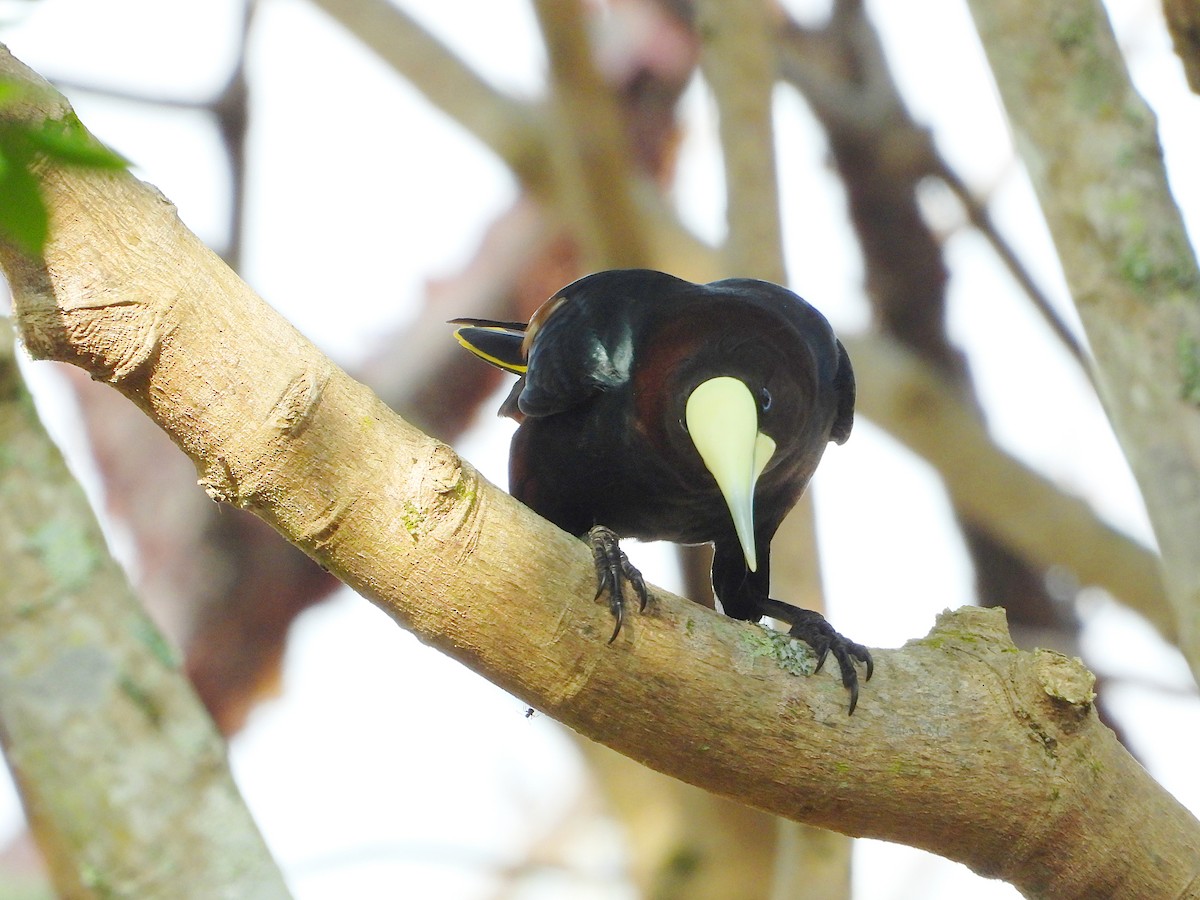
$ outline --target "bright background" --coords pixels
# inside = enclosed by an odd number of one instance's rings
[[[622,836],[590,814],[599,802],[571,740],[546,716],[525,717],[523,704],[413,639],[370,605],[346,591],[301,617],[292,633],[282,698],[261,706],[230,748],[238,783],[298,898],[492,897],[503,887],[517,896],[627,897]],[[455,272],[471,256],[484,229],[517,195],[513,179],[491,155],[312,6],[300,0],[263,0],[250,38],[252,130],[244,278],[335,360],[351,366],[416,310],[428,278]],[[996,441],[1094,505],[1107,520],[1148,543],[1152,540],[1136,488],[1091,390],[946,192],[930,187],[925,212],[947,236],[951,334],[967,354]],[[936,613],[972,597],[971,571],[934,472],[861,418],[848,445],[831,448],[814,483],[830,617],[841,631],[871,646],[894,647],[929,630]],[[958,0],[891,3],[867,2],[907,101],[957,171],[989,202],[1000,228],[1070,322],[1077,322],[1030,186],[1017,160],[966,7]],[[199,100],[217,91],[229,70],[241,4],[230,0],[50,0],[29,4],[0,2],[0,38],[21,59],[51,79]],[[1200,812],[1194,748],[1200,717],[1195,687],[1179,653],[1099,591],[1084,591],[1088,664],[1114,679],[1109,698],[1137,753],[1160,781],[1194,812]],[[825,165],[824,138],[795,94],[781,90],[778,143],[790,284],[847,333],[867,326],[862,270],[838,182]],[[203,112],[143,107],[70,88],[67,92],[88,127],[137,164],[137,175],[161,188],[200,237],[219,247],[225,239],[228,184],[215,127]],[[1194,236],[1200,223],[1200,100],[1188,91],[1153,0],[1114,0],[1108,5],[1139,88],[1158,112],[1174,189]],[[545,63],[531,10],[525,0],[414,0],[402,4],[499,87],[530,98],[543,92]],[[859,898],[1016,897],[1015,890],[909,848],[864,841],[856,849],[855,890]],[[686,222],[709,241],[723,234],[720,162],[710,99],[696,82],[682,105],[687,129],[675,199]],[[459,449],[502,486],[510,423],[486,415]],[[49,365],[26,365],[42,406],[84,476],[89,466],[71,440],[73,415]],[[669,553],[635,546],[634,559],[657,584],[679,589]],[[22,826],[14,792],[0,786],[0,846]],[[556,838],[556,863],[526,869],[531,848]],[[821,16],[823,3],[788,3],[802,19]]]

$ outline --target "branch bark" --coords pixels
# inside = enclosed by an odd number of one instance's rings
[[[1095,358],[1097,381],[1119,439],[1139,483],[1162,554],[1167,592],[1178,626],[1181,648],[1200,679],[1200,553],[1196,553],[1196,535],[1200,534],[1200,271],[1167,183],[1154,116],[1133,87],[1100,0],[1045,5],[1034,0],[971,1],[971,9],[1057,248]]]
[[[1034,894],[1073,897],[1196,896],[1200,875],[1200,824],[1131,758],[1094,716],[1090,676],[1077,663],[1048,651],[1021,653],[1008,642],[999,612],[969,608],[944,615],[932,635],[896,651],[876,651],[877,671],[854,716],[846,717],[844,692],[834,676],[797,677],[811,660],[796,644],[654,589],[647,613],[631,617],[616,644],[606,645],[610,614],[594,596],[594,572],[587,548],[489,485],[449,449],[415,430],[323,357],[184,228],[164,198],[129,175],[47,169],[42,180],[54,230],[42,264],[0,245],[0,261],[13,289],[17,319],[31,354],[71,362],[120,390],[159,424],[192,459],[210,496],[253,511],[417,636],[571,727],[662,772],[798,821],[925,847]],[[5,51],[0,71],[31,78]]]
[[[39,422],[17,371],[9,322],[0,318],[0,556],[5,562],[0,584],[0,740],[56,892],[74,898],[125,896],[221,896],[288,897],[287,889],[233,783],[222,740],[178,666],[171,649],[146,616],[117,564],[112,560],[88,502]]]
[[[729,274],[786,283],[782,252],[781,224],[775,162],[772,99],[776,69],[774,45],[767,4],[762,0],[697,0],[697,27],[704,51],[701,57],[702,69],[717,102],[720,134],[726,183],[728,233],[724,253]]]

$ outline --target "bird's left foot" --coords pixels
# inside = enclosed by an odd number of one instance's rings
[[[859,679],[856,663],[862,663],[865,667],[864,681],[870,680],[873,673],[873,660],[867,648],[846,638],[836,631],[820,613],[768,599],[765,614],[786,621],[790,626],[788,634],[806,642],[818,656],[814,674],[821,670],[829,654],[833,655],[838,662],[843,686],[850,692],[849,714],[853,714],[857,704],[859,693]]]
[[[618,535],[607,527],[598,525],[589,530],[585,539],[591,547],[596,568],[598,586],[596,594],[597,599],[607,590],[610,608],[615,620],[615,626],[608,643],[613,643],[620,631],[623,623],[625,603],[625,580],[629,582],[638,598],[641,611],[645,610],[648,598],[644,580],[639,570],[632,565],[620,547]]]

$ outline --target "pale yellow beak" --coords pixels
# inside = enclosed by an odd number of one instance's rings
[[[758,405],[749,388],[741,380],[727,376],[720,376],[701,383],[689,396],[685,410],[685,420],[690,435],[708,471],[713,475],[730,511],[737,536],[742,547],[748,569],[753,573],[757,568],[753,504],[755,487],[758,479],[776,449],[775,441],[758,430]]]

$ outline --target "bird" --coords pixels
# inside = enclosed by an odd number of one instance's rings
[[[845,443],[854,422],[855,380],[849,357],[823,314],[793,292],[772,282],[737,277],[701,284],[649,269],[617,269],[588,274],[558,291],[524,323],[468,318],[451,319],[458,343],[485,361],[519,377],[499,412],[519,422],[510,446],[509,492],[529,508],[591,546],[597,570],[597,598],[606,593],[615,624],[610,643],[617,637],[624,621],[628,583],[644,612],[648,600],[644,580],[620,547],[620,539],[713,545],[712,585],[724,614],[751,622],[770,616],[789,625],[789,634],[812,646],[819,671],[832,653],[854,713],[859,697],[858,664],[869,681],[874,669],[870,651],[839,634],[821,614],[770,597],[770,543],[785,516],[799,500],[829,443]]]

